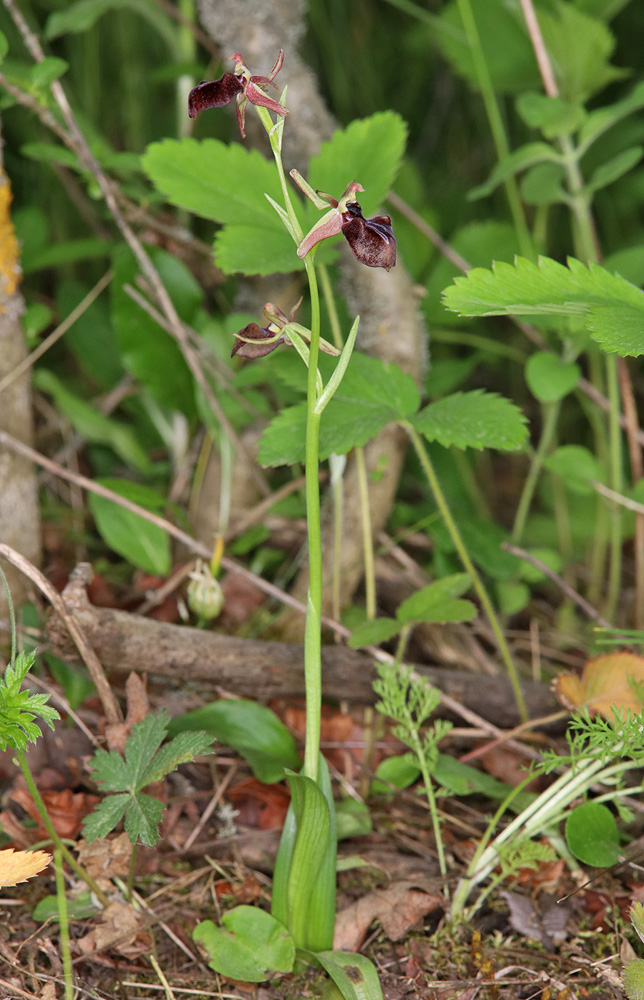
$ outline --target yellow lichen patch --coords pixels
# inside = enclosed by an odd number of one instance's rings
[[[9,210],[12,197],[9,180],[4,171],[0,170],[0,295],[9,297],[15,294],[21,273],[19,262],[19,247]]]

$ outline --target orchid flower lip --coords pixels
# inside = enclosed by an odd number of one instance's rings
[[[275,77],[282,67],[285,53],[281,50],[268,76],[252,75],[240,53],[234,53],[230,59],[235,62],[234,73],[227,72],[217,81],[202,81],[190,92],[188,100],[188,110],[190,118],[196,118],[200,112],[212,108],[224,106],[236,98],[238,124],[242,138],[246,138],[245,129],[245,115],[246,107],[249,102],[258,107],[263,107],[282,117],[289,113],[285,107],[265,93],[266,88],[270,86],[277,90],[277,85],[273,82]]]

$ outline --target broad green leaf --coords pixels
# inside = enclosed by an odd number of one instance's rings
[[[4,32],[0,32],[0,61],[4,60],[7,54],[8,50],[8,41],[6,36]]]
[[[89,441],[109,445],[123,461],[143,472],[149,471],[150,463],[147,454],[139,444],[130,426],[99,412],[94,406],[70,392],[49,369],[39,368],[34,373],[33,382],[42,391],[52,395],[58,408],[70,422],[76,431]]]
[[[581,371],[578,365],[574,363],[565,363],[555,355],[546,351],[535,352],[528,360],[525,369],[526,381],[533,395],[542,403],[552,402],[561,399],[575,389],[581,376]]]
[[[260,224],[252,225],[226,225],[216,235],[214,245],[215,258],[218,266],[227,274],[237,273],[267,275],[275,273],[287,273],[302,269],[304,265],[302,260],[297,256],[295,244],[278,219],[279,229]],[[325,254],[324,264],[331,259]]]
[[[576,4],[579,9],[595,17],[605,21],[611,21],[631,0],[576,0]]]
[[[51,164],[53,163],[62,165],[74,169],[79,169],[79,160],[75,153],[66,147],[54,143],[33,141],[22,144],[20,148],[20,155],[39,162]]]
[[[392,789],[388,786],[392,784],[396,788],[403,789],[408,787],[417,781],[421,774],[420,767],[411,759],[411,755],[404,754],[399,756],[385,758],[377,767],[375,777],[370,786],[370,794],[379,794],[392,795]]]
[[[517,570],[519,565],[517,558],[501,548],[502,543],[508,540],[508,535],[498,523],[491,519],[470,515],[457,515],[457,524],[465,545],[476,564],[495,580],[511,578]],[[453,542],[442,521],[432,525],[431,535],[437,547],[446,552],[455,552]]]
[[[120,349],[122,364],[145,388],[159,405],[166,409],[179,411],[189,418],[194,417],[193,379],[179,348],[173,338],[154,321],[124,290],[125,284],[136,288],[140,269],[128,247],[119,246],[114,253],[114,266],[115,276],[111,286],[112,321]],[[202,294],[196,282],[184,264],[172,255],[158,248],[148,247],[148,251],[177,309],[181,320],[190,324],[195,316]]]
[[[101,906],[92,902],[92,895],[90,891],[86,891],[77,896],[65,898],[68,919],[75,920],[85,920],[96,915]],[[46,896],[37,903],[32,912],[32,919],[38,922],[55,921],[59,919],[59,904],[57,896]]]
[[[530,590],[524,582],[516,580],[500,580],[495,582],[495,589],[497,602],[500,609],[503,614],[508,616],[517,614],[525,608],[529,602],[530,598]]]
[[[204,947],[210,956],[210,968],[231,979],[249,982],[262,982],[274,972],[291,972],[295,958],[295,947],[292,937],[281,923],[268,913],[256,907],[240,906],[223,914],[221,919],[222,927],[218,927],[210,920],[200,922],[193,931],[193,939]]]
[[[609,867],[617,862],[619,855],[619,833],[614,816],[604,804],[588,801],[576,807],[567,818],[565,826],[566,843],[571,853],[585,864],[600,868]]]
[[[534,142],[523,146],[508,155],[495,166],[488,180],[483,184],[471,190],[468,195],[469,200],[475,200],[489,195],[504,181],[519,172],[539,163],[549,162],[558,164],[562,164],[562,157],[553,147],[543,142]]]
[[[621,356],[631,356],[636,357],[644,353],[644,315],[640,310],[629,307],[599,306],[589,310],[587,316],[587,327],[593,339],[608,353],[617,353]]]
[[[124,821],[124,827],[132,844],[140,842],[146,846],[153,847],[159,838],[159,825],[162,818],[164,807],[159,800],[143,793],[139,793],[129,797],[129,803],[126,810]]]
[[[633,284],[640,286],[644,285],[644,245],[641,244],[619,250],[607,256],[603,265],[611,272],[619,274]]]
[[[170,735],[190,730],[203,730],[215,737],[224,745],[230,745],[249,762],[256,778],[264,783],[271,783],[283,779],[285,768],[295,769],[301,764],[295,741],[287,728],[270,709],[253,701],[241,699],[222,699],[171,720],[169,728]]]
[[[615,47],[615,39],[605,24],[581,11],[572,3],[555,0],[553,11],[540,10],[539,21],[546,47],[552,61],[561,96],[572,103],[582,103],[609,83],[626,75],[627,71],[612,66],[609,61]]]
[[[590,192],[594,192],[611,184],[628,172],[641,160],[644,147],[638,145],[625,149],[596,169],[592,175],[586,186]]]
[[[90,305],[65,334],[65,344],[74,357],[82,372],[87,376],[102,390],[106,392],[113,388],[125,373],[122,365],[115,332],[111,322],[108,297],[104,295]],[[67,316],[76,308],[89,292],[89,286],[76,279],[61,279],[56,282],[55,301],[58,316]]]
[[[591,480],[603,481],[602,468],[594,454],[584,447],[577,445],[565,445],[558,448],[548,456],[544,462],[545,468],[561,477],[569,490],[575,494],[588,495],[594,493]]]
[[[370,645],[377,645],[392,638],[397,635],[401,628],[401,624],[398,620],[387,618],[377,618],[371,621],[367,621],[356,627],[348,640],[348,645],[352,648],[359,648]]]
[[[572,104],[559,97],[550,97],[536,91],[530,91],[522,94],[516,100],[517,111],[523,120],[528,126],[540,129],[546,138],[551,139],[577,130],[585,118],[586,113],[580,104]]]
[[[549,258],[540,257],[537,264],[519,256],[513,266],[499,261],[491,269],[473,268],[464,277],[456,278],[453,285],[444,291],[444,302],[447,308],[462,315],[476,316],[493,315],[541,315],[582,316],[593,338],[606,350],[636,356],[644,351],[644,292],[620,276],[596,264],[585,265],[573,258],[569,258],[567,267]]]
[[[131,796],[127,792],[109,796],[101,801],[83,821],[83,835],[86,841],[90,843],[97,839],[106,837],[122,819]]]
[[[548,567],[558,573],[561,572],[563,562],[561,554],[554,549],[533,547],[528,550],[528,553],[537,558]],[[543,571],[525,560],[521,560],[519,572],[521,578],[528,583],[534,584],[547,580],[547,578]]]
[[[171,555],[169,537],[163,529],[145,520],[139,515],[124,508],[97,494],[89,494],[88,501],[98,529],[108,546],[132,564],[148,572],[163,576],[169,572],[171,565]],[[148,487],[123,480],[103,479],[97,481],[148,510],[159,511],[165,503],[164,499]]]
[[[590,112],[579,133],[579,142],[584,148],[588,148],[601,135],[619,121],[636,111],[644,107],[644,81],[640,81],[626,97],[608,106],[599,108]]]
[[[337,951],[316,952],[316,958],[331,978],[345,1000],[382,1000],[382,991],[378,974],[374,965],[366,956],[356,953],[349,953]]]
[[[472,448],[479,450],[490,448],[501,450],[519,450],[524,446],[527,436],[526,418],[516,406],[508,400],[495,394],[478,389],[465,393],[456,393],[427,406],[411,420],[415,428],[430,441],[436,441],[445,447]]]
[[[397,366],[358,353],[354,353],[339,389],[323,413],[320,432],[320,459],[325,460],[331,453],[344,454],[354,447],[364,445],[387,424],[415,412],[419,399],[418,391],[412,378],[404,373]],[[269,466],[295,463],[304,460],[306,424],[306,408],[304,403],[284,410],[273,420],[262,436],[259,454],[261,463]]]
[[[417,591],[398,607],[395,614],[401,623],[462,621],[470,620],[476,616],[477,610],[473,602],[456,600],[471,587],[471,577],[465,573],[458,573],[434,582]]]
[[[336,802],[336,835],[338,841],[359,836],[367,836],[373,831],[373,823],[369,808],[364,802],[348,797]]]
[[[297,831],[288,880],[288,896],[289,928],[298,947],[309,948],[316,952],[332,943],[332,920],[330,927],[317,907],[314,892],[314,887],[331,846],[335,854],[335,829],[331,822],[329,803],[319,785],[307,776],[293,774],[288,776]],[[332,890],[335,898],[335,876],[333,872]]]
[[[354,120],[344,129],[337,130],[329,141],[323,143],[318,154],[311,159],[306,179],[313,187],[339,198],[349,183],[355,179],[365,188],[365,193],[358,196],[365,218],[375,212],[382,203],[393,183],[404,154],[407,134],[407,126],[401,117],[393,111],[383,111],[365,119]]]

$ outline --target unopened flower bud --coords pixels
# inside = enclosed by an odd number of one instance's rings
[[[224,595],[220,584],[214,577],[208,565],[201,560],[196,560],[195,568],[189,575],[189,582],[187,590],[187,602],[191,611],[202,619],[211,620],[218,617],[223,607],[224,601]]]

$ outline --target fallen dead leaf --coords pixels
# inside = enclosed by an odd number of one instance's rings
[[[101,800],[99,796],[81,792],[75,793],[68,788],[61,791],[42,791],[41,795],[49,817],[57,833],[64,838],[75,839],[80,831],[83,819],[90,813]],[[29,792],[24,788],[18,787],[10,793],[9,799],[21,806],[37,824],[38,839],[45,839],[48,835],[41,823],[39,812]]]
[[[135,958],[150,951],[152,946],[152,939],[150,934],[140,928],[139,919],[133,908],[124,902],[117,901],[112,903],[102,912],[102,921],[87,934],[77,940],[77,944],[82,954],[87,955],[93,952],[109,949],[130,959]]]
[[[537,908],[531,897],[512,892],[503,892],[499,894],[506,900],[510,909],[510,923],[513,929],[529,938],[540,942],[547,948],[551,948],[553,944],[565,941],[568,936],[566,926],[570,913],[569,908],[556,902],[549,906]]]
[[[360,899],[339,913],[336,920],[334,946],[335,950],[357,951],[362,944],[368,929],[374,920],[379,921],[386,936],[393,941],[401,940],[413,924],[430,912],[444,908],[444,898],[437,894],[431,894],[418,890],[414,882],[397,882],[384,889],[375,890]]]
[[[127,704],[127,714],[125,722],[113,724],[106,727],[106,736],[109,749],[124,754],[126,741],[131,734],[133,726],[144,719],[150,711],[145,682],[139,675],[132,672],[127,679],[125,685]]]
[[[128,875],[132,849],[132,845],[126,832],[124,832],[112,838],[98,839],[88,844],[85,840],[81,840],[78,845],[78,859],[90,876],[92,876],[101,888],[105,890],[111,887],[111,881],[115,876],[124,877]]]
[[[13,886],[20,882],[26,881],[42,871],[51,861],[51,855],[42,851],[15,851],[11,848],[0,851],[0,886],[4,887]]]
[[[642,710],[641,688],[644,681],[644,656],[629,652],[616,652],[602,655],[590,660],[585,664],[581,677],[571,674],[561,674],[554,683],[554,691],[560,702],[571,709],[587,706],[590,712],[599,713],[610,720],[613,716],[612,708],[614,704],[619,711],[630,710],[631,715],[639,715]]]

